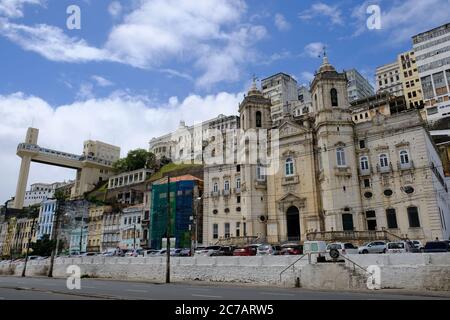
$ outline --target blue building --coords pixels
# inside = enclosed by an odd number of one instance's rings
[[[53,226],[57,203],[56,199],[49,199],[45,200],[41,203],[38,222],[38,226],[37,239],[42,239],[43,235],[48,235],[52,237]]]

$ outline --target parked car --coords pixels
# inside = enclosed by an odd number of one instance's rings
[[[280,246],[281,250],[280,251],[280,255],[299,255],[303,254],[303,246],[298,244],[284,244]]]
[[[149,249],[147,250],[143,250],[141,253],[142,256],[146,257],[156,255],[154,254],[160,251],[158,250],[153,249]]]
[[[413,243],[409,241],[397,241],[395,242],[391,242],[387,243],[386,247],[387,249],[387,253],[406,253],[417,252],[415,247]]]
[[[279,255],[281,251],[281,247],[279,246],[267,244],[261,244],[257,249],[257,255]]]
[[[431,253],[446,252],[450,251],[448,242],[444,241],[430,241],[432,242],[427,242],[424,248],[423,252],[427,253]]]
[[[125,255],[127,257],[138,257],[139,255],[139,251],[137,250],[130,250],[126,252]]]
[[[185,257],[191,256],[191,249],[189,248],[185,248],[181,250],[180,255],[180,256]]]
[[[386,243],[382,241],[373,241],[375,242],[370,242],[365,244],[362,246],[358,247],[358,251],[360,254],[379,253],[385,253],[387,252]]]
[[[208,246],[201,250],[196,250],[195,254],[197,255],[210,256],[215,256],[219,254],[221,247],[222,246]]]
[[[87,252],[83,253],[80,255],[81,257],[92,256],[96,256],[99,254],[96,252]]]
[[[257,247],[258,249],[259,245],[248,245],[242,248],[238,248],[233,251],[233,256],[255,256],[257,252]]]
[[[196,247],[194,251],[194,255],[199,255],[201,251],[205,250],[206,247],[202,246],[198,246],[200,247]]]
[[[415,247],[421,251],[425,248],[424,247],[423,243],[419,240],[411,240],[411,241],[414,245]]]
[[[223,246],[215,253],[211,255],[216,256],[233,256],[233,253],[236,248],[237,247],[231,246]]]
[[[181,254],[182,249],[176,248],[171,248],[170,251],[170,256],[180,256]]]
[[[101,254],[102,256],[111,257],[115,255],[115,252],[113,251],[108,251],[104,252]]]
[[[167,250],[165,249],[161,249],[155,253],[154,256],[165,256],[167,252]]]
[[[358,248],[353,245],[354,244],[347,242],[348,243],[335,242],[337,243],[332,243],[328,244],[326,250],[327,254],[326,255],[326,260],[332,260],[334,259],[330,256],[330,252],[333,248],[334,249],[338,250],[339,254],[342,255],[354,254],[358,254]]]

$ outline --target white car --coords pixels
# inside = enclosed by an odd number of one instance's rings
[[[330,255],[330,250],[334,249],[338,250],[340,255],[357,254],[359,253],[358,248],[353,245],[353,244],[348,242],[344,243],[337,242],[335,243],[331,243],[327,245],[326,252],[327,250],[326,259],[329,260],[333,260]]]
[[[365,245],[358,247],[358,251],[360,254],[377,253],[385,253],[387,252],[386,243],[382,241],[374,241],[372,242],[366,243]]]
[[[407,253],[414,252],[416,248],[412,247],[411,242],[403,241],[397,241],[395,242],[391,242],[387,243],[386,247],[387,249],[387,253]]]
[[[424,247],[423,243],[419,240],[412,240],[412,242],[416,248],[420,250],[421,252],[424,248]]]
[[[210,256],[214,256],[218,254],[220,252],[221,246],[209,246],[201,250],[197,250],[195,251],[195,255]]]

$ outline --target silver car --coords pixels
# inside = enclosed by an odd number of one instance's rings
[[[358,251],[360,254],[379,253],[386,253],[387,251],[386,243],[382,241],[374,241],[372,242],[366,243],[365,245],[358,247]]]
[[[268,244],[263,244],[257,247],[257,255],[279,255],[281,251],[281,247]]]

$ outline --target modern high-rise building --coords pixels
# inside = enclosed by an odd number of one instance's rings
[[[367,97],[374,95],[374,89],[367,79],[362,76],[355,68],[350,70],[346,71],[348,82],[348,92],[349,102],[351,102]]]
[[[296,80],[292,77],[284,73],[278,73],[262,80],[261,83],[263,96],[271,100],[271,117],[274,124],[278,123],[282,120],[285,113],[289,113],[288,106],[289,102],[298,100],[298,85]]]
[[[397,60],[400,70],[400,78],[403,88],[404,94],[406,101],[407,107],[410,108],[423,109],[423,100],[422,89],[420,81],[420,78],[416,62],[415,52],[411,50],[398,55],[398,60]],[[425,112],[423,116],[425,119]]]
[[[399,65],[396,60],[396,62],[388,64],[381,66],[376,69],[376,93],[387,92],[393,94],[391,95],[399,96],[403,95],[403,90],[402,83],[400,77],[400,69]]]
[[[432,122],[444,117],[450,116],[450,99],[449,95],[450,89],[450,22],[434,29],[413,36],[413,46],[415,53],[418,71],[423,91],[423,95],[428,121]]]

